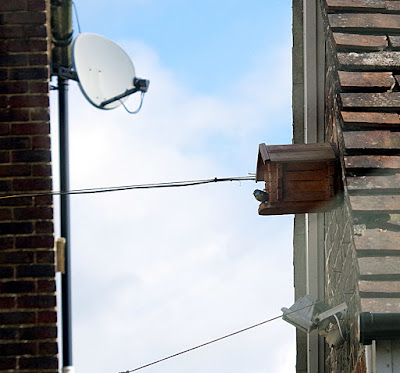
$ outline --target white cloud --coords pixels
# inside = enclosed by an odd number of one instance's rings
[[[292,297],[292,217],[257,217],[257,204],[251,194],[255,184],[243,181],[242,185],[230,183],[170,190],[132,191],[72,197],[73,302],[74,350],[77,372],[95,371],[100,373],[127,370],[277,315],[281,306],[290,306]],[[142,112],[136,116],[130,116],[121,109],[104,111],[93,108],[85,101],[75,85],[71,87],[71,188],[80,188],[193,179],[217,176],[238,176],[254,170],[258,143],[264,141],[264,134],[273,134],[279,118],[290,110],[290,58],[286,64],[271,64],[275,57],[269,54],[255,61],[252,71],[234,82],[224,95],[199,95],[186,88],[175,74],[165,69],[153,50],[140,43],[123,43],[129,54],[134,54],[138,75],[150,79],[151,83]],[[279,320],[228,340],[150,368],[146,372],[286,372],[294,367],[294,329]],[[291,125],[287,122],[287,137],[290,141]]]

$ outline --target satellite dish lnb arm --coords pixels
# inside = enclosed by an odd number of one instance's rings
[[[150,81],[145,79],[135,78],[134,79],[134,88],[126,90],[125,92],[110,99],[103,101],[100,105],[101,108],[103,108],[107,105],[111,103],[121,99],[139,91],[143,92],[143,94],[147,92],[149,85]]]

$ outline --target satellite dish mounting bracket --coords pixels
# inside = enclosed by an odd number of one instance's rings
[[[71,79],[69,80],[79,81],[77,74],[72,68],[59,67],[58,70],[58,76],[65,79]]]
[[[111,103],[122,99],[123,98],[128,96],[139,91],[143,93],[143,94],[147,92],[149,85],[150,81],[149,80],[137,78],[135,77],[133,81],[134,87],[134,88],[126,90],[125,92],[110,99],[104,101],[99,104],[100,108],[104,108],[107,105]]]

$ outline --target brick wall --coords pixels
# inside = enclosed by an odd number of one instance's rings
[[[353,238],[353,219],[347,190],[345,186],[340,197],[341,201],[337,208],[325,214],[325,264],[326,286],[325,290],[326,298],[330,299],[329,303],[334,306],[346,301],[348,307],[347,316],[342,325],[343,330],[347,331],[347,339],[341,347],[334,349],[327,348],[326,361],[326,372],[342,372],[346,373],[355,372],[360,373],[365,372],[364,350],[358,341],[358,325],[357,321],[360,310],[360,300],[358,290],[359,269],[357,263],[357,256]],[[332,37],[329,27],[327,27],[326,46],[325,128],[325,135],[326,141],[335,143],[341,155],[344,154],[343,137],[341,132],[342,120],[340,113],[341,103],[338,79],[336,53],[332,41]],[[325,0],[321,0],[326,25],[328,25],[325,4]],[[346,176],[342,170],[342,177],[343,185],[347,185],[344,181]],[[343,164],[341,169],[345,170]],[[343,162],[343,155],[340,160]]]
[[[16,198],[0,199],[0,372],[58,372],[57,323],[55,285],[55,270],[53,244],[53,217],[52,198],[48,196],[23,196]],[[48,191],[52,189],[49,114],[49,102],[48,3],[44,0],[8,0],[0,2],[0,197],[9,194],[26,194]]]

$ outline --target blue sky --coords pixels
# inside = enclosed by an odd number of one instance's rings
[[[166,0],[162,1],[150,0],[144,1],[117,1],[110,7],[110,1],[77,1],[82,32],[92,32],[104,35],[114,40],[125,40],[131,37],[144,42],[156,51],[162,59],[164,66],[179,73],[180,80],[199,92],[222,92],[244,73],[249,65],[254,63],[254,56],[263,51],[279,48],[291,42],[291,1],[270,2],[255,0],[248,2],[241,0],[204,1]]]
[[[136,191],[71,197],[74,360],[77,372],[95,371],[100,373],[125,371],[278,315],[281,307],[293,304],[292,235],[293,216],[259,217],[252,191],[259,186],[251,181],[169,190]],[[291,6],[290,2],[240,1],[126,0],[104,1],[76,1],[82,31],[101,34],[119,43],[133,59],[138,76],[151,80],[141,113],[132,117],[121,108],[105,111],[94,108],[85,100],[75,82],[70,83],[70,127],[71,189],[244,175],[255,171],[258,143],[265,142],[271,144],[290,143],[292,138],[291,113]],[[149,373],[218,372],[294,372],[294,328],[280,319],[251,331],[144,370]],[[57,112],[56,93],[52,92],[52,124],[55,166],[57,166]],[[137,97],[126,101],[130,108],[137,106]]]

